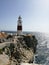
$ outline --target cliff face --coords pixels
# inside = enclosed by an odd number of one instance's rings
[[[16,64],[23,62],[29,63],[33,63],[33,60],[34,54],[36,51],[37,41],[35,37],[36,36],[22,36],[18,37],[17,35],[17,42],[15,44],[13,43],[10,44],[10,47],[8,47],[8,54],[7,52],[5,53],[11,56],[10,60],[11,59],[14,58],[16,60]],[[6,48],[7,50],[7,47]],[[10,53],[9,54],[9,52],[10,52]]]
[[[32,49],[34,53],[36,52],[36,48],[38,43],[36,37],[34,36],[24,36],[24,40],[26,45],[27,45],[28,48]]]

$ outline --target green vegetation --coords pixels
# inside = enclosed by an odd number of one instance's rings
[[[26,47],[32,48],[34,50],[34,54],[36,52],[36,48],[38,43],[36,38],[34,37],[36,36],[24,36],[24,40],[26,45],[28,46]]]
[[[3,50],[1,48],[0,50],[0,54],[3,54]]]

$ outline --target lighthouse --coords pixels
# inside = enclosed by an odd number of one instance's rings
[[[22,20],[21,16],[18,17],[17,26],[17,35],[22,35],[22,22],[21,18]]]

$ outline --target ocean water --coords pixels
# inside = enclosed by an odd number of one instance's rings
[[[33,33],[36,37],[38,41],[37,49],[36,52],[34,60],[34,62],[40,64],[45,65],[49,65],[49,34],[41,33],[35,32],[37,33]]]

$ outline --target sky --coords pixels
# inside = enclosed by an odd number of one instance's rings
[[[20,14],[22,18],[22,21],[23,31],[33,31],[31,32],[35,31],[40,32],[44,32],[49,33],[49,0],[0,0],[0,31],[3,30],[17,31],[17,21]]]

